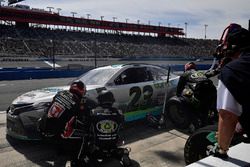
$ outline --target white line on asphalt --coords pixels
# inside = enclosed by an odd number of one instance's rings
[[[6,111],[0,111],[0,114],[2,114],[6,113]]]

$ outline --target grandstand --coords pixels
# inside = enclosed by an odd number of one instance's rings
[[[84,61],[97,58],[102,60],[113,58],[117,59],[126,58],[167,58],[171,57],[200,58],[207,58],[211,56],[218,42],[217,40],[201,39],[194,39],[184,38],[183,28],[148,25],[116,22],[63,16],[56,13],[28,7],[20,8],[20,5],[10,7],[0,6],[0,61],[9,61],[13,60],[17,61],[44,60],[49,60],[53,58],[70,61]]]

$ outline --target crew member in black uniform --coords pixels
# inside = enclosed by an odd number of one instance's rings
[[[50,106],[48,110],[40,120],[39,125],[39,130],[41,131],[42,135],[49,137],[56,136],[58,137],[63,134],[67,123],[71,120],[73,123],[72,119],[75,119],[75,117],[80,110],[81,106],[82,97],[84,96],[86,91],[84,83],[80,81],[76,81],[71,84],[71,85],[69,90],[66,90],[58,92],[54,97]]]
[[[222,67],[219,79],[217,97],[217,108],[219,112],[218,139],[218,144],[215,155],[219,157],[226,158],[228,150],[238,122],[240,123],[247,136],[250,137],[250,104],[249,100],[250,90],[250,35],[249,31],[243,28],[237,24],[230,24],[224,31],[220,40],[220,44],[217,48],[217,57],[222,58],[230,59],[232,61]]]
[[[189,62],[185,64],[185,70],[184,72],[180,77],[177,87],[177,91],[176,93],[179,98],[181,96],[186,98],[188,110],[190,113],[191,120],[196,129],[197,128],[204,126],[208,124],[208,112],[210,108],[212,108],[213,103],[215,106],[216,96],[216,89],[212,82],[208,77],[203,71],[200,71],[196,70],[196,64],[193,62]],[[209,77],[211,77],[211,73],[210,75]]]
[[[76,80],[70,85],[70,89],[58,92],[54,97],[52,101],[51,105],[48,110],[40,120],[38,128],[43,136],[48,137],[67,138],[71,138],[73,139],[84,133],[88,133],[90,125],[90,110],[94,108],[98,105],[94,101],[89,99],[84,96],[86,92],[86,87],[82,81]]]
[[[112,106],[115,101],[113,94],[109,91],[103,90],[98,96],[98,98],[99,106],[91,111],[91,120],[92,128],[95,140],[95,144],[99,147],[103,148],[104,149],[110,149],[117,148],[117,144],[119,139],[119,131],[121,127],[124,122],[124,117],[123,112]]]
[[[123,112],[112,106],[115,101],[114,97],[111,91],[104,90],[99,93],[98,98],[98,107],[97,107],[91,111],[91,121],[90,136],[89,141],[85,141],[82,145],[82,147],[79,153],[78,157],[80,164],[93,165],[95,164],[97,159],[104,159],[110,157],[116,158],[123,163],[123,167],[130,165],[129,152],[126,148],[119,148],[118,146],[120,138],[119,137],[119,132],[122,125],[124,121],[124,117]],[[87,149],[90,152],[86,152]]]
[[[55,144],[58,153],[63,154],[66,150],[66,152],[71,154],[73,161],[75,160],[81,147],[82,139],[85,140],[85,136],[89,133],[91,122],[90,114],[92,109],[98,105],[94,101],[86,97],[85,98],[86,91],[86,87],[84,83],[79,80],[75,80],[70,86],[69,90],[59,91],[54,97],[52,101],[51,105],[48,110],[44,115],[39,121],[38,125],[38,129],[44,137],[49,138],[53,138],[56,143]]]

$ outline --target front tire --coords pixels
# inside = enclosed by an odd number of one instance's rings
[[[191,120],[189,114],[189,109],[187,100],[183,97],[179,97],[175,96],[171,98],[170,98],[166,104],[166,108],[167,116],[176,128],[184,129],[188,128],[191,122]]]

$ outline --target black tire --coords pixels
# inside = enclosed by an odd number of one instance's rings
[[[165,106],[166,112],[166,117],[170,119],[174,126],[181,129],[185,129],[188,128],[191,122],[191,120],[189,114],[188,103],[185,98],[181,97],[173,96],[175,97],[170,98],[166,104],[166,108]]]
[[[212,125],[199,129],[190,136],[189,137],[186,142],[185,144],[184,151],[184,157],[186,165],[190,164],[199,160],[208,156],[206,154],[207,147],[208,145],[212,145],[213,143],[210,142],[206,137],[207,135],[213,131],[217,131],[217,125]]]
[[[78,162],[77,163],[72,161],[66,163],[65,167],[81,167],[79,166],[86,167],[140,167],[140,165],[137,161],[133,160],[130,160],[130,163],[125,165],[122,164],[119,160],[111,158],[112,159],[109,159],[99,163],[90,163],[86,164]]]
[[[191,163],[195,162],[203,158],[207,157],[206,153],[207,147],[207,146],[212,144],[206,137],[208,134],[212,132],[216,132],[218,128],[218,127],[217,123],[216,125],[210,125],[197,130],[197,131],[190,136],[189,137],[186,142],[184,149],[184,155],[185,161],[187,165]],[[247,138],[240,134],[235,133],[232,139],[230,147],[231,146],[238,144],[242,142],[245,142]]]
[[[140,167],[140,165],[137,161],[133,160],[131,160],[131,164],[130,167]]]
[[[111,159],[106,161],[102,163],[100,163],[100,164],[93,167],[140,167],[139,163],[134,160],[128,160],[131,162],[129,163],[124,164],[116,159]]]
[[[176,96],[176,88],[172,88],[168,90],[167,95],[166,102],[171,98],[175,96]]]

